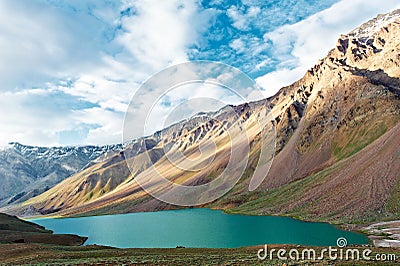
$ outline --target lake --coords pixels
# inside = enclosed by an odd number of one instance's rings
[[[226,214],[219,210],[201,209],[184,209],[180,210],[100,216],[73,218],[47,218],[30,220],[60,234],[75,234],[88,237],[87,245],[94,244],[112,246],[122,248],[137,248],[141,247],[152,248],[168,248],[178,246],[212,248],[228,248],[266,244],[291,244],[325,246],[336,246],[336,240],[340,237],[346,238],[349,244],[367,244],[368,240],[366,236],[357,233],[341,230],[330,224],[322,223],[305,222],[286,217],[266,216],[253,216]]]

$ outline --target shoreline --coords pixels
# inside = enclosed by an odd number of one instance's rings
[[[323,221],[316,221],[299,219],[295,217],[288,215],[258,215],[250,214],[244,213],[246,214],[235,212],[230,212],[226,210],[217,208],[207,208],[201,207],[199,208],[186,208],[174,209],[160,210],[163,211],[181,211],[193,209],[206,209],[214,211],[218,211],[226,215],[256,216],[273,217],[289,218],[295,220],[307,223],[321,223],[330,225],[337,228],[337,229],[346,231],[362,235],[367,239],[368,239],[368,243],[364,244],[359,245],[370,245],[375,244],[371,238],[371,234],[361,229],[364,228],[354,224],[350,224],[342,223],[342,224]],[[51,215],[39,216],[24,218],[22,219],[34,222],[37,219],[66,219],[88,217],[106,216],[119,215],[126,215],[134,213],[140,213],[161,212],[159,211],[146,211],[142,212],[137,212],[114,214],[109,214],[87,215],[81,215],[63,216],[55,214]]]
[[[24,217],[19,217],[22,219],[28,221],[33,221],[37,219],[52,219],[75,218],[97,216],[119,215],[123,214],[156,212],[163,211],[173,211],[189,209],[206,209],[222,211],[224,214],[231,215],[260,216],[264,216],[287,217],[304,222],[317,223],[325,223],[336,227],[339,229],[348,231],[364,235],[369,239],[369,244],[375,247],[400,247],[400,220],[384,221],[376,221],[363,224],[349,223],[343,223],[332,221],[324,221],[308,219],[303,219],[289,215],[276,215],[272,214],[266,215],[260,215],[237,212],[233,212],[228,209],[209,207],[192,207],[190,208],[173,208],[164,210],[120,213],[89,215],[69,215],[65,216],[58,214],[37,215]],[[389,228],[385,225],[396,225]]]

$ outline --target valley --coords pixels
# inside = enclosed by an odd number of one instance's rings
[[[335,48],[322,60],[305,74],[303,78],[287,87],[282,88],[277,94],[269,99],[234,107],[234,115],[226,108],[206,116],[198,116],[178,123],[149,136],[132,141],[123,151],[110,152],[105,159],[90,165],[42,194],[12,207],[7,211],[20,215],[27,212],[31,215],[82,216],[176,209],[178,207],[158,201],[146,194],[134,180],[150,178],[152,165],[158,171],[167,173],[169,179],[185,185],[203,184],[219,175],[229,161],[229,154],[222,148],[209,168],[192,174],[173,169],[168,160],[168,153],[173,153],[174,149],[195,154],[201,141],[211,139],[222,144],[226,135],[223,125],[237,123],[250,133],[250,144],[249,162],[243,176],[232,190],[223,197],[205,206],[233,213],[260,215],[287,215],[301,219],[339,223],[364,223],[398,218],[398,191],[400,159],[398,153],[400,146],[398,138],[400,114],[400,69],[399,10],[379,16],[347,34],[340,37]],[[260,146],[259,137],[253,129],[255,116],[263,116],[268,108],[272,109],[270,126],[276,131],[276,146],[275,157],[264,181],[256,191],[248,192],[249,179],[257,166]],[[133,165],[133,172],[129,171],[126,163]],[[250,113],[250,107],[257,112]]]
[[[0,125],[0,265],[396,265],[400,264],[400,5],[397,0],[261,1],[143,1],[5,1],[0,1],[0,12],[3,22],[0,27]]]

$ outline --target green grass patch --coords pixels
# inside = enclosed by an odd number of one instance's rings
[[[380,124],[375,127],[371,129],[367,130],[366,128],[359,128],[349,133],[347,143],[344,145],[339,144],[338,142],[334,142],[333,147],[333,155],[339,160],[347,158],[357,153],[384,134],[387,130],[387,126],[383,124]]]
[[[393,189],[391,195],[391,196],[385,206],[385,210],[397,216],[400,214],[400,178],[399,176],[397,183]]]
[[[278,188],[266,191],[258,192],[255,198],[254,194],[250,196],[246,194],[241,196],[246,199],[246,202],[237,207],[228,210],[233,213],[253,214],[256,215],[273,213],[280,207],[293,203],[304,196],[310,188],[324,182],[327,177],[335,171],[336,171],[338,166],[336,165],[302,179],[293,182]],[[295,208],[291,214],[297,217],[303,217],[307,216],[307,206],[300,206],[302,207]]]

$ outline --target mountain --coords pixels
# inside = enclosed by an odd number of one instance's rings
[[[40,147],[28,146],[13,142],[0,150],[0,202],[4,205],[21,202],[40,194],[71,175],[81,170],[92,161],[113,151],[121,150],[122,145],[91,146],[71,147]]]
[[[388,14],[379,16],[347,34],[340,37],[335,48],[300,80],[280,91],[270,102],[278,112],[282,107],[285,111],[276,116],[283,127],[277,133],[289,136],[281,146],[281,150],[275,158],[270,172],[254,200],[246,199],[244,203],[234,207],[231,211],[263,214],[267,213],[286,214],[306,219],[320,220],[365,221],[398,216],[399,176],[400,160],[399,156],[400,144],[396,136],[399,131],[400,108],[400,40],[399,35],[400,11],[396,10]],[[303,107],[300,112],[296,111],[296,103]]]
[[[135,141],[123,151],[115,153],[70,177],[44,193],[24,203],[22,209],[32,208],[40,214],[55,213],[62,215],[85,215],[148,211],[176,208],[151,197],[139,187],[135,180],[148,180],[151,188],[167,194],[153,178],[154,170],[166,174],[169,180],[186,185],[199,185],[214,180],[228,164],[230,148],[226,145],[229,135],[226,129],[235,125],[247,132],[250,142],[249,162],[243,176],[232,190],[221,198],[206,206],[240,213],[289,215],[304,219],[355,222],[397,217],[400,213],[398,201],[400,197],[400,140],[398,136],[400,128],[400,10],[381,15],[347,34],[340,36],[336,46],[298,81],[282,89],[270,99],[236,106],[228,106],[216,112],[183,121],[154,134]],[[258,161],[261,145],[259,132],[254,125],[255,118],[265,118],[267,108],[273,109],[268,127],[274,127],[276,132],[276,152],[271,168],[261,186],[255,191],[248,192],[250,180]],[[203,161],[197,161],[195,166],[208,165],[200,171],[194,173],[178,169],[168,160],[180,151],[190,158],[198,157],[200,143],[212,139],[217,145],[214,160],[209,164],[207,155]],[[125,160],[132,166],[133,174],[129,172]],[[257,112],[251,113],[251,107]]]
[[[116,153],[100,163],[91,166],[67,179],[41,195],[24,204],[30,204],[30,202],[42,201],[47,205],[43,207],[37,204],[31,206],[42,214],[52,213],[75,206],[85,208],[94,201],[114,202],[123,192],[127,195],[135,194],[130,189],[136,190],[140,195],[146,195],[138,186],[135,181],[137,176],[151,174],[151,166],[155,164],[162,169],[167,169],[171,166],[165,153],[174,153],[177,149],[182,151],[188,156],[197,154],[199,143],[203,140],[213,138],[217,143],[226,142],[228,136],[224,125],[233,124],[238,120],[240,125],[247,128],[255,127],[254,123],[248,116],[250,108],[249,103],[239,106],[228,106],[214,113],[210,113],[206,116],[198,115],[188,120],[182,121],[158,132],[153,135],[135,140],[123,151]],[[171,179],[179,179],[188,184],[194,183],[198,184],[205,183],[210,175],[224,168],[229,158],[229,146],[225,146],[218,152],[212,166],[194,176],[184,171],[171,172]],[[252,104],[259,114],[265,107],[265,101]],[[133,177],[128,168],[125,159],[132,165]],[[240,120],[236,118],[236,113],[241,114]]]

